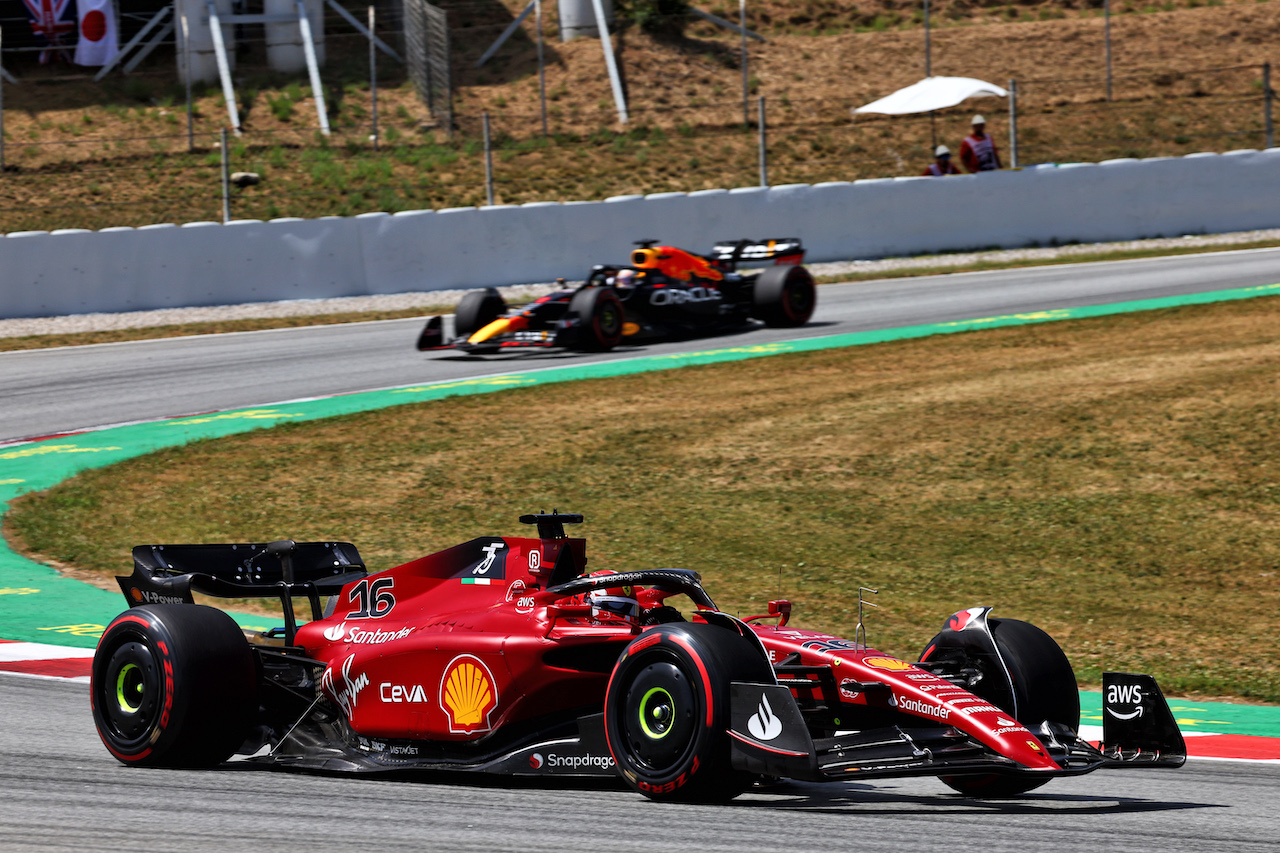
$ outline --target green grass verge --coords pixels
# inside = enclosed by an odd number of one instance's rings
[[[1280,701],[1280,673],[1270,659],[1280,587],[1280,403],[1274,393],[1280,350],[1275,336],[1280,300],[1257,300],[961,334],[448,400],[265,430],[161,452],[81,475],[52,490],[15,500],[5,531],[38,555],[104,574],[124,571],[130,546],[144,542],[343,538],[356,542],[376,570],[484,533],[520,533],[517,514],[552,507],[586,513],[591,569],[683,566],[699,570],[722,607],[746,615],[780,593],[796,601],[799,625],[851,633],[859,584],[881,590],[867,629],[873,645],[910,658],[954,609],[982,604],[1041,625],[1063,644],[1084,684],[1097,684],[1104,669],[1153,672],[1170,693]]]

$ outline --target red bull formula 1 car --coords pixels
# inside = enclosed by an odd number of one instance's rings
[[[106,628],[92,664],[92,714],[106,748],[125,765],[199,767],[239,758],[262,765],[348,772],[445,771],[530,776],[614,777],[653,800],[728,800],[763,778],[831,781],[930,774],[971,797],[1013,796],[1058,778],[1110,767],[1178,767],[1186,760],[1183,739],[1153,678],[1134,674],[1105,674],[1103,738],[1097,746],[1079,737],[1079,698],[1071,666],[1052,638],[1026,622],[992,618],[988,607],[955,612],[914,663],[878,651],[861,642],[789,625],[790,603],[771,601],[765,614],[741,620],[718,610],[694,571],[671,569],[589,573],[584,539],[566,537],[564,527],[582,516],[553,513],[521,517],[539,530],[536,537],[483,537],[379,573],[367,574],[354,547],[345,543],[143,546],[134,549],[135,573],[119,582],[131,606]],[[222,611],[193,603],[192,594],[280,599],[284,626],[264,633],[244,632]],[[312,619],[299,625],[293,606],[309,607]]]
[[[754,241],[742,240],[717,244],[710,255],[701,256],[651,240],[639,241],[628,266],[597,265],[582,285],[563,289],[522,306],[509,308],[495,288],[469,292],[458,305],[449,329],[446,316],[430,317],[417,343],[418,350],[453,348],[469,353],[492,353],[511,348],[564,347],[605,352],[625,342],[706,334],[758,320],[778,328],[807,324],[817,303],[814,279],[801,265],[805,251],[797,238]],[[771,261],[775,264],[761,272],[739,272],[738,264]]]

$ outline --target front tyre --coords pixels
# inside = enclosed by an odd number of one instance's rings
[[[573,343],[579,349],[591,351],[609,351],[622,342],[625,313],[621,300],[612,288],[602,287],[590,287],[579,291],[572,298],[567,313],[579,319],[578,336]]]
[[[455,310],[455,335],[459,337],[468,337],[506,313],[507,307],[505,301],[496,289],[490,288],[468,291],[462,298]]]
[[[784,265],[767,268],[755,281],[752,293],[753,304],[752,316],[773,327],[798,327],[808,322],[816,306],[816,287],[813,277],[804,267]]]
[[[227,760],[244,741],[258,708],[256,667],[253,654],[239,627],[226,613],[207,606],[158,604],[132,608],[119,616],[105,629],[93,660],[90,694],[95,725],[106,747],[122,763],[141,766],[186,767],[212,766]]]
[[[605,703],[605,729],[610,750],[622,778],[635,790],[651,799],[667,801],[727,801],[744,792],[755,776],[733,769],[730,762],[729,721],[730,681],[772,681],[771,669],[755,647],[743,638],[721,627],[698,623],[665,624],[647,630],[631,644],[616,665],[607,689]]]
[[[1009,712],[1023,725],[1034,731],[1046,720],[1078,730],[1080,718],[1079,692],[1071,664],[1059,645],[1043,630],[1027,622],[1009,619],[990,619],[989,624],[996,646],[1011,676],[1013,691],[1011,698],[1007,691],[983,687],[1002,683],[1003,675],[996,670],[998,662],[984,659],[972,661],[984,676],[971,692]],[[1047,783],[1048,779],[1019,774],[984,774],[968,776],[941,776],[941,781],[960,793],[979,798],[996,798],[1016,796]],[[925,646],[933,655],[945,650],[945,635],[940,634]]]

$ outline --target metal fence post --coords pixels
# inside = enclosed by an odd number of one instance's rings
[[[317,115],[321,131],[324,136],[329,136],[331,131],[328,119],[323,87],[321,80],[314,41],[308,15],[302,0],[297,0],[296,5],[298,20],[309,76],[317,111]]]
[[[188,147],[189,154],[194,152],[194,138],[193,105],[191,73],[192,73],[189,46],[188,17],[184,13],[181,17],[181,33],[183,54],[186,102]]]
[[[1010,146],[1010,167],[1015,169],[1019,167],[1018,154],[1017,109],[1017,86],[1016,79],[1011,78],[1009,82],[1009,124]]]
[[[0,75],[0,172],[4,170],[5,162],[4,120],[3,99],[3,75]],[[0,28],[0,49],[2,49],[3,39],[2,32],[2,28]],[[0,61],[0,67],[2,67],[2,61]],[[3,53],[0,53],[1,58]]]
[[[742,81],[742,96],[743,118],[744,125],[749,125],[749,76],[747,43],[746,10],[745,0],[739,0],[740,14],[741,44],[740,51],[741,55]]]
[[[930,18],[930,9],[929,0],[924,0],[923,9],[925,41],[925,77],[931,77],[931,41]]]
[[[546,95],[543,30],[541,0],[535,0],[535,22],[538,69],[542,133],[544,137],[548,136],[548,127]]]
[[[1106,77],[1106,95],[1108,103],[1112,101],[1112,60],[1111,41],[1110,18],[1110,0],[1104,0],[1104,30]]]
[[[231,217],[229,165],[229,157],[227,137],[227,131],[225,127],[220,130],[221,174],[222,202],[222,210],[223,224],[229,224]]]
[[[1275,95],[1271,87],[1271,67],[1269,62],[1263,65],[1263,78],[1264,116],[1265,144],[1266,148],[1275,148],[1275,143],[1272,110],[1272,105]]]
[[[486,111],[483,115],[483,135],[485,176],[487,204],[492,207],[495,203],[492,167],[490,123],[490,116]]]
[[[758,99],[758,124],[759,146],[759,179],[761,187],[768,187],[766,129],[766,114],[765,97],[761,95]]]
[[[376,152],[379,147],[377,86],[376,75],[376,46],[374,33],[376,20],[375,7],[371,3],[368,7],[369,53],[372,125],[372,136],[373,147]]]

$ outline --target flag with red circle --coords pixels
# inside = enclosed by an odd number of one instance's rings
[[[74,58],[76,64],[84,66],[103,66],[112,61],[118,53],[118,32],[114,0],[78,0],[79,37]]]

